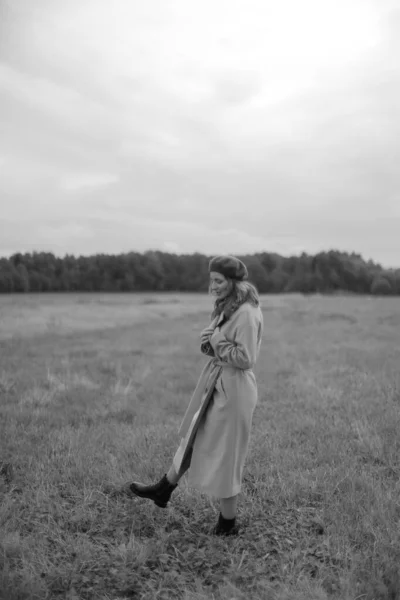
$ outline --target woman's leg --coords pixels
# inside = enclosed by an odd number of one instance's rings
[[[220,498],[220,513],[217,525],[213,528],[213,533],[217,535],[236,535],[238,531],[236,524],[236,516],[237,508],[238,494],[227,498]]]
[[[166,476],[169,482],[174,485],[178,483],[181,478],[190,467],[192,454],[193,449],[191,449],[187,456],[178,473],[177,473],[173,464],[171,466]]]
[[[173,465],[172,464],[169,470],[166,475],[169,482],[174,485],[177,484],[182,475],[178,475]]]
[[[237,495],[226,498],[220,498],[220,508],[222,516],[226,519],[230,520],[236,518],[237,509],[238,495]]]

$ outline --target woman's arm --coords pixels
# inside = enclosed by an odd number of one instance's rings
[[[246,310],[238,316],[237,333],[235,342],[231,342],[226,339],[223,333],[216,329],[211,337],[210,342],[216,356],[228,364],[236,368],[243,369],[251,369],[255,364],[257,355],[258,341],[259,323],[255,316]]]

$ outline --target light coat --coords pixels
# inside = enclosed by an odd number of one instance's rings
[[[261,309],[246,302],[238,308],[229,320],[225,321],[221,318],[215,318],[211,325],[216,328],[210,339],[211,348],[208,353],[213,355],[203,369],[179,430],[182,441],[174,459],[175,469],[179,471],[183,452],[189,431],[194,425],[203,401],[209,388],[218,372],[214,390],[205,413],[196,425],[198,429],[193,442],[188,485],[215,497],[224,498],[236,495],[240,492],[245,461],[248,449],[253,412],[257,403],[257,385],[253,370],[259,355],[263,330],[263,319]],[[220,329],[215,325],[222,321]],[[205,346],[200,349],[205,353]]]

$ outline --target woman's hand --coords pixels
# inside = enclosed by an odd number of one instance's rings
[[[203,344],[209,341],[215,329],[215,327],[213,326],[208,326],[210,327],[206,327],[201,333],[200,336],[201,340],[201,344]]]

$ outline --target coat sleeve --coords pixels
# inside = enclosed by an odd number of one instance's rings
[[[255,364],[257,355],[258,343],[259,323],[255,316],[247,312],[243,312],[238,321],[236,338],[235,342],[228,341],[222,332],[216,330],[210,339],[210,343],[214,350],[216,356],[228,364],[236,368],[243,369],[251,369]]]

